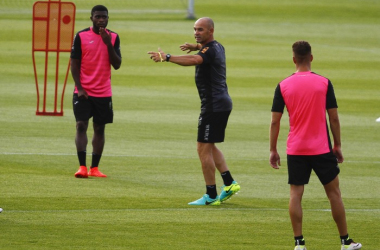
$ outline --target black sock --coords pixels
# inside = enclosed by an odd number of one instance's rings
[[[86,151],[79,151],[81,152],[77,152],[77,154],[80,166],[86,166]]]
[[[221,175],[223,179],[224,185],[226,186],[230,186],[234,180],[231,175],[230,171],[226,171],[226,172],[221,173]]]
[[[303,235],[299,236],[294,237],[295,241],[295,246],[300,245],[305,245],[305,241]]]
[[[217,196],[216,185],[206,185],[206,194],[208,194],[211,199],[215,199]]]
[[[92,153],[92,163],[90,168],[97,167],[98,167],[100,160],[102,155],[97,155],[99,154]]]
[[[342,244],[346,245],[350,245],[353,241],[354,240],[350,239],[348,234],[344,236],[340,236],[341,242]]]

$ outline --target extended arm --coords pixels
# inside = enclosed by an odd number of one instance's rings
[[[171,56],[170,61],[171,62],[179,65],[186,66],[191,66],[198,65],[202,64],[203,60],[203,59],[201,56],[197,55],[181,55],[179,56]]]
[[[187,55],[173,56],[173,54],[170,58],[169,62],[184,66],[190,66],[199,65],[203,63],[203,58],[199,55]],[[159,47],[158,52],[155,52],[151,51],[147,53],[151,56],[149,57],[156,62],[165,62],[166,60],[166,55],[168,54],[164,53]]]

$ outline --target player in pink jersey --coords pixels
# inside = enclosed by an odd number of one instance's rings
[[[120,68],[121,63],[120,40],[118,34],[106,29],[108,22],[108,9],[102,5],[98,5],[93,7],[90,18],[94,25],[77,33],[74,39],[71,55],[71,71],[75,84],[75,88],[73,98],[73,109],[76,120],[76,135],[75,140],[80,168],[75,174],[76,178],[87,178],[88,176],[101,177],[106,177],[106,175],[100,172],[98,167],[105,143],[105,124],[113,122],[112,94],[111,85],[111,65],[116,70]],[[92,162],[89,173],[87,172],[86,159],[86,149],[88,141],[87,134],[88,123],[91,116],[93,119],[93,126],[94,132],[92,140],[93,151],[92,154]]]
[[[289,210],[295,241],[295,250],[306,250],[302,229],[302,219],[303,215],[301,202],[304,191],[304,185],[308,184],[311,172],[313,169],[323,185],[331,206],[331,210],[341,238],[341,249],[352,250],[361,249],[362,245],[349,238],[348,233],[344,206],[341,196],[338,175],[340,171],[338,165],[344,161],[341,149],[340,124],[337,109],[337,104],[332,84],[329,79],[311,72],[311,64],[313,57],[310,44],[304,40],[293,43],[293,61],[296,66],[296,72],[279,83],[275,91],[272,109],[272,118],[270,128],[270,165],[275,169],[279,169],[280,163],[280,157],[277,151],[277,141],[280,129],[280,122],[285,105],[288,111],[290,128],[287,143],[288,174],[290,187],[290,195]],[[331,131],[333,136],[334,146],[331,145],[326,117],[326,109],[328,114]]]

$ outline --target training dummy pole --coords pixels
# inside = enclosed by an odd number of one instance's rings
[[[63,106],[64,94],[70,67],[70,59],[62,53],[71,52],[71,48],[74,34],[75,12],[75,4],[71,2],[63,2],[59,1],[38,1],[33,4],[33,23],[32,54],[34,71],[37,94],[37,108],[36,115],[57,116],[63,116]]]

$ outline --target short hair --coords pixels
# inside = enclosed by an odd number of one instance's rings
[[[108,15],[108,10],[105,6],[101,5],[97,5],[93,7],[91,11],[91,16],[93,15],[95,11],[106,11]]]
[[[214,28],[214,23],[212,19],[208,17],[206,17],[207,22],[209,27],[209,29]]]
[[[311,55],[311,48],[310,44],[306,41],[296,41],[292,46],[292,48],[294,55],[299,62],[302,63],[305,59]]]
[[[214,23],[212,19],[208,17],[201,17],[203,18],[199,18],[197,21],[201,20],[205,20],[207,25],[208,30],[209,29],[214,28]]]

